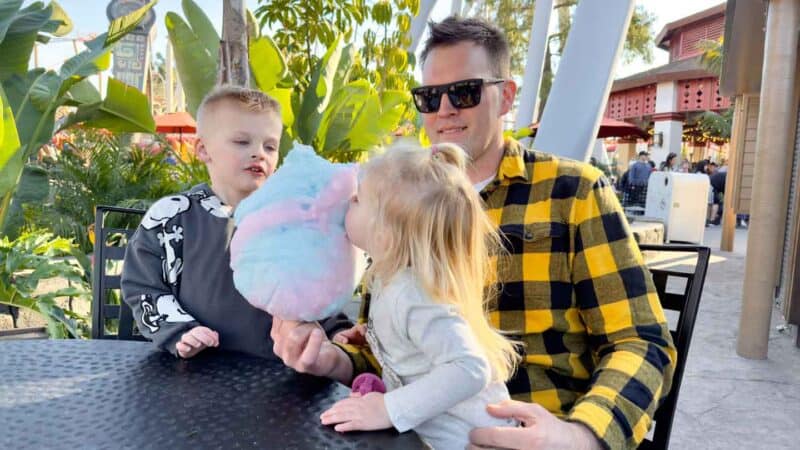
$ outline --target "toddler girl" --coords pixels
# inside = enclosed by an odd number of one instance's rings
[[[388,393],[356,394],[339,402],[321,416],[322,424],[336,424],[336,431],[370,430],[394,427],[401,432],[414,429],[426,443],[436,449],[463,449],[468,443],[468,432],[475,427],[508,425],[507,421],[491,417],[485,410],[487,404],[500,402],[509,398],[505,383],[519,359],[515,345],[490,326],[486,316],[484,290],[491,263],[490,253],[500,248],[498,236],[482,208],[479,196],[466,176],[466,154],[453,144],[439,144],[429,150],[412,147],[396,147],[372,159],[361,168],[358,192],[352,200],[345,222],[348,238],[372,257],[372,263],[367,274],[367,282],[372,298],[365,337],[382,368],[382,378]]]

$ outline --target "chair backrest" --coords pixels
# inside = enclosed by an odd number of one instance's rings
[[[639,245],[641,251],[669,252],[679,254],[696,254],[696,263],[693,272],[658,268],[658,261],[650,269],[661,304],[665,312],[674,311],[679,315],[674,329],[670,331],[677,350],[678,358],[673,377],[671,390],[654,414],[655,426],[652,438],[644,441],[638,448],[643,449],[667,449],[680,388],[706,274],[711,251],[708,247],[684,245]],[[676,285],[681,292],[674,292]]]
[[[146,210],[99,205],[96,207],[93,282],[92,311],[92,325],[91,334],[94,339],[145,340],[136,329],[131,310],[122,299],[120,288],[120,280],[121,270],[127,244]],[[127,225],[112,227],[106,225],[109,214],[127,216],[137,225],[132,225],[130,220]],[[113,330],[113,322],[117,322],[117,334],[108,331],[107,327],[110,323]]]

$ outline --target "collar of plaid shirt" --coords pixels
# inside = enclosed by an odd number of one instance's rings
[[[504,146],[504,155],[498,169],[497,179],[508,179],[521,178],[527,181],[530,181],[530,176],[527,172],[523,154],[523,150],[520,143],[512,139],[506,139]]]

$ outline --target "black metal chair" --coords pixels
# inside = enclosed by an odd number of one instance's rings
[[[677,349],[678,359],[673,377],[671,390],[655,413],[655,426],[652,437],[642,442],[638,449],[667,449],[680,388],[707,270],[711,251],[708,247],[684,245],[639,245],[641,251],[651,251],[696,254],[697,259],[693,272],[663,269],[650,267],[656,289],[662,306],[665,311],[674,311],[679,313],[675,329],[670,331]],[[680,281],[669,287],[668,283],[672,279],[685,279],[685,286],[677,293],[667,289]]]
[[[146,210],[98,205],[96,209],[95,224],[94,262],[92,308],[92,327],[91,334],[94,339],[145,340],[136,329],[131,309],[122,301],[120,286],[120,274],[126,246]],[[130,220],[120,220],[112,221],[118,226],[110,226],[106,223],[110,214],[125,216]],[[117,334],[112,333],[116,322]]]
[[[15,330],[17,327],[17,321],[19,314],[19,307],[4,304],[0,304],[0,314],[6,314],[10,315],[12,322],[12,326]]]

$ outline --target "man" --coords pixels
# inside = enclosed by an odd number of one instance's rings
[[[652,170],[649,159],[649,154],[645,151],[641,151],[638,155],[638,160],[629,168],[628,175],[628,182],[624,192],[623,203],[626,207],[633,206],[645,207],[648,180]]]
[[[654,287],[614,193],[601,173],[588,165],[524,149],[516,141],[503,139],[503,116],[511,109],[517,87],[510,77],[509,45],[500,31],[483,21],[452,17],[431,26],[431,35],[422,54],[423,86],[412,93],[431,142],[458,142],[473,158],[468,174],[486,203],[487,213],[503,233],[511,258],[497,272],[502,288],[498,299],[490,306],[492,323],[525,344],[523,363],[507,384],[514,400],[488,409],[495,416],[517,418],[525,427],[475,429],[469,437],[474,445],[510,448],[562,448],[566,449],[635,448],[647,432],[659,400],[669,392],[676,355]],[[298,371],[329,377],[348,384],[357,373],[377,368],[368,347],[330,343],[318,325],[275,320],[272,331],[276,354]],[[346,333],[351,345],[360,343],[358,333]],[[370,305],[366,295],[361,319]]]
[[[722,220],[724,204],[724,197],[727,174],[727,166],[723,166],[722,168],[717,168],[716,164],[710,168],[711,173],[710,178],[710,182],[713,193],[713,204],[716,205],[716,212],[712,221],[711,222],[712,225],[720,225]]]

